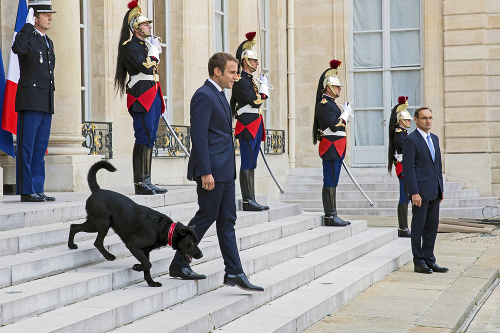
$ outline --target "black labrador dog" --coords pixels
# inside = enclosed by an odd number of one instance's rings
[[[77,232],[98,233],[94,245],[108,261],[112,261],[117,258],[103,247],[103,241],[110,227],[114,230],[140,264],[136,264],[131,268],[136,271],[143,271],[145,280],[150,287],[161,287],[161,283],[153,281],[150,272],[152,265],[149,259],[149,255],[152,250],[168,245],[179,251],[186,262],[190,263],[192,258],[199,259],[203,256],[202,251],[197,247],[198,241],[192,227],[188,227],[179,222],[175,223],[166,215],[147,207],[138,204],[129,198],[119,193],[108,190],[101,189],[97,183],[96,176],[97,171],[103,168],[113,173],[117,169],[107,161],[99,161],[90,168],[88,175],[88,183],[92,193],[86,202],[87,220],[81,224],[71,224],[69,233],[68,246],[71,250],[79,248],[74,242],[74,237]]]

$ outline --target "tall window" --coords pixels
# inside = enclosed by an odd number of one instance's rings
[[[352,30],[350,47],[351,81],[354,85],[349,99],[353,102],[356,116],[353,120],[354,125],[353,164],[385,164],[387,144],[387,127],[392,107],[397,104],[397,97],[403,95],[409,97],[410,113],[414,113],[415,107],[422,105],[422,45],[421,0],[352,0]]]
[[[214,34],[215,46],[214,53],[221,52],[227,52],[227,0],[214,0]]]
[[[80,24],[81,68],[81,107],[82,121],[91,121],[90,94],[90,77],[89,36],[88,11],[88,0],[80,0]]]
[[[171,82],[171,49],[170,40],[171,42],[170,33],[170,0],[148,0],[147,5],[148,5],[147,12],[149,18],[154,20],[152,34],[161,38],[162,53],[160,55],[160,63],[158,67],[158,72],[160,79],[160,83],[166,107],[167,107],[167,118],[172,122],[172,117]]]
[[[259,0],[260,2],[260,53],[260,65],[262,73],[268,76],[270,83],[270,71],[269,67],[270,62],[269,41],[269,0]],[[264,113],[265,121],[269,126],[271,119],[271,113],[269,110],[269,104],[270,104],[267,100],[262,106]]]

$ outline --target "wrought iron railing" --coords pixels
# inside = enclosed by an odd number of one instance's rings
[[[264,143],[264,147],[263,150],[265,154],[274,155],[285,154],[285,130],[266,129],[266,139]]]
[[[85,139],[82,145],[90,150],[89,155],[104,155],[104,158],[113,159],[112,138],[112,122],[92,122],[83,122],[82,127],[82,135]],[[157,136],[153,150],[154,157],[175,158],[180,158],[185,157],[185,153],[164,123],[160,123],[158,129]],[[276,155],[285,153],[285,130],[266,129],[266,140],[264,141],[263,150],[265,154]],[[186,148],[191,153],[191,137],[190,126],[176,125],[171,125],[175,134]],[[239,140],[233,140],[236,154],[240,154]]]
[[[186,155],[184,151],[165,124],[161,122],[158,129],[157,136],[153,150],[154,157],[185,157]],[[171,125],[172,128],[175,134],[190,154],[191,151],[191,143],[190,126]]]
[[[104,155],[104,158],[111,159],[113,158],[112,140],[112,122],[104,122],[91,121],[87,122],[82,122],[82,136],[84,137],[84,141],[82,142],[82,146],[90,150],[89,155]]]

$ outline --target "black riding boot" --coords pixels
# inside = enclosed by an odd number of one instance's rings
[[[146,168],[146,152],[147,146],[139,144],[135,144],[133,151],[133,172],[134,180],[135,194],[148,195],[153,195],[157,193],[147,185],[145,181],[147,171]]]
[[[254,169],[246,169],[244,170],[240,170],[240,182],[241,192],[243,200],[243,211],[263,211],[269,209],[269,207],[260,205],[255,201],[254,178]]]
[[[411,237],[411,233],[409,229],[408,228],[408,204],[403,203],[399,203],[397,208],[398,218],[399,227],[398,230],[398,236],[401,237],[407,237],[407,238]]]
[[[324,218],[324,222],[325,226],[349,226],[351,222],[340,219],[337,215],[336,206],[336,187],[323,187],[322,192],[323,205],[325,214]]]
[[[153,147],[146,147],[145,157],[146,163],[146,175],[145,182],[148,186],[148,187],[152,189],[158,194],[162,194],[167,192],[167,189],[160,188],[151,183],[151,171],[152,161]]]

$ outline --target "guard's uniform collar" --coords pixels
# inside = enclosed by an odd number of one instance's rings
[[[36,33],[40,35],[40,36],[45,37],[45,34],[44,34],[36,28],[34,27],[35,34]]]
[[[406,134],[407,134],[407,129],[400,126],[395,126],[397,127],[395,128],[400,130]]]
[[[336,99],[332,97],[325,94],[323,94],[322,98],[332,102],[336,101],[334,100]]]
[[[253,78],[253,75],[243,70],[242,69],[241,76],[245,76],[251,78]]]
[[[143,40],[140,39],[134,35],[132,36],[132,40],[133,40],[138,43],[143,45],[145,44]]]

